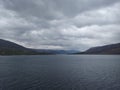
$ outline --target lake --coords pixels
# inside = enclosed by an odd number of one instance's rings
[[[118,55],[43,55],[39,56],[0,56],[0,90],[120,90],[120,56]]]

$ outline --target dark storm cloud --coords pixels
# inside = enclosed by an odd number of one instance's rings
[[[120,1],[118,0],[0,0],[0,38],[11,40],[28,47],[38,48],[65,49],[79,49],[81,50],[86,49],[92,46],[101,45],[119,42],[120,26],[120,18],[119,20],[120,14],[119,10],[120,6]]]

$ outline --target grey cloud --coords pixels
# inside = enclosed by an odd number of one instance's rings
[[[75,0],[77,1],[73,0],[53,0],[55,1],[58,8],[58,10],[62,11],[65,15],[70,16],[75,16],[79,13],[85,12],[86,11],[97,9],[99,8],[108,6],[117,2],[119,2],[119,0]]]
[[[57,18],[59,18],[61,13],[58,12],[53,9],[55,9],[54,6],[51,1],[48,1],[48,2],[45,0],[35,0],[37,1],[33,0],[4,0],[3,3],[4,1],[4,6],[8,9],[16,11],[16,12],[25,17],[38,17],[43,20],[45,19],[46,21],[46,19],[49,20]]]
[[[90,47],[100,45],[115,43],[119,42],[120,34],[120,11],[119,13],[120,4],[119,0],[67,0],[1,0],[0,3],[0,38],[11,40],[16,42],[27,47],[35,48],[39,48],[60,49],[77,49],[84,50]]]
[[[3,0],[4,4],[7,9],[10,9],[15,11],[26,16],[26,15],[29,16],[36,16],[41,18],[42,19],[54,19],[59,17],[63,15],[62,14],[68,17],[69,16],[74,16],[75,14],[75,16],[80,13],[86,11],[93,9],[96,9],[101,7],[105,7],[113,4],[117,2],[119,2],[119,0],[75,0],[77,1],[73,0]]]

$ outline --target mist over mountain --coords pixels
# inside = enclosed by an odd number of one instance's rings
[[[93,47],[83,52],[81,52],[78,50],[58,50],[52,49],[54,50],[50,49],[33,49],[25,47],[24,47],[13,42],[1,39],[0,40],[0,55],[39,55],[44,54],[42,55],[46,54],[44,55],[49,54],[76,54],[74,53],[81,54],[120,54],[120,43],[107,45],[103,46]]]
[[[44,53],[42,52],[46,53],[57,54],[72,54],[80,52],[79,50],[61,50],[49,49],[31,49],[37,52]]]
[[[42,49],[33,49],[24,47],[13,42],[5,40],[0,39],[0,55],[41,55],[42,53],[42,55],[46,54],[44,55],[49,54],[71,54],[79,52],[80,51],[74,50],[56,50]]]

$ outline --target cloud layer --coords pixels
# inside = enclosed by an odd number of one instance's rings
[[[120,5],[120,1],[118,0],[0,0],[0,38],[14,41],[14,42],[18,43],[27,47],[35,48],[52,49],[75,49],[84,50],[89,48],[90,47],[99,45],[103,45],[107,44],[120,42],[120,17],[120,10],[119,12]]]

